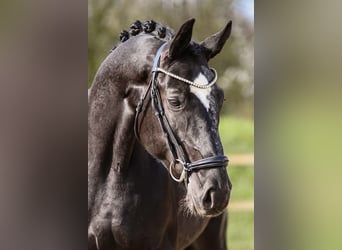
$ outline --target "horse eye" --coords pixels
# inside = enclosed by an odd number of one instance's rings
[[[169,104],[174,107],[180,107],[182,103],[181,102],[178,98],[169,98],[168,101]]]

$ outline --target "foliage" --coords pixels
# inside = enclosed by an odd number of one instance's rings
[[[196,23],[194,28],[193,39],[196,41],[200,41],[223,28],[228,20],[233,20],[233,29],[231,37],[222,52],[213,59],[209,64],[217,70],[220,78],[218,83],[225,91],[225,95],[230,102],[230,106],[223,106],[223,113],[228,114],[238,114],[250,117],[253,115],[253,86],[254,82],[253,57],[253,25],[240,11],[236,3],[242,1],[224,0],[194,0],[188,1],[170,0],[166,1],[134,0],[129,1],[121,0],[88,0],[88,86],[90,86],[97,69],[112,47],[119,42],[119,32],[124,29],[128,30],[131,23],[138,19],[143,20],[153,19],[177,30],[184,21],[192,17],[196,18]]]

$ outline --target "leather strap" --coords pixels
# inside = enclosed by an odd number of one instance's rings
[[[187,179],[191,172],[202,169],[207,169],[221,167],[226,167],[229,161],[227,157],[223,155],[210,157],[199,160],[193,162],[189,162],[188,156],[185,151],[182,144],[178,141],[176,136],[165,114],[161,96],[159,91],[157,78],[158,72],[162,72],[159,69],[161,54],[163,50],[167,43],[164,43],[158,50],[155,57],[152,69],[152,75],[151,80],[145,92],[139,102],[136,109],[136,114],[134,124],[134,131],[137,138],[139,141],[138,124],[138,120],[144,101],[146,98],[149,91],[151,91],[151,96],[153,109],[155,110],[155,114],[159,123],[168,146],[172,154],[173,158],[173,164],[171,164],[170,169],[177,161],[183,165],[183,171],[182,176],[179,180],[175,179],[172,173],[172,169],[169,170],[172,177],[177,181],[181,181],[184,177],[187,184]]]
[[[200,169],[206,169],[220,167],[226,167],[229,161],[227,157],[225,156],[212,156],[214,157],[210,157],[202,159],[189,163],[186,167],[187,171],[192,171]]]

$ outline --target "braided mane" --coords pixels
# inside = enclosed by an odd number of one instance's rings
[[[130,37],[135,36],[141,33],[148,34],[150,34],[159,39],[164,41],[168,41],[172,39],[172,38],[175,34],[174,30],[169,27],[163,25],[163,24],[155,22],[154,20],[147,20],[143,22],[137,20],[131,24],[129,28],[129,31],[125,30],[121,30],[119,37],[121,43],[127,41]],[[110,51],[110,52],[114,50],[116,47],[115,45]]]

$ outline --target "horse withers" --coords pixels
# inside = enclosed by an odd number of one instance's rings
[[[224,98],[222,89],[216,84],[217,72],[208,66],[208,61],[220,52],[231,33],[231,21],[219,32],[198,43],[192,41],[192,30],[195,19],[191,19],[183,24],[176,34],[171,29],[153,21],[142,22],[137,21],[131,25],[130,30],[122,32],[120,36],[121,43],[113,48],[98,70],[89,93],[88,130],[88,243],[89,249],[197,249],[226,249],[226,229],[227,219],[226,208],[230,197],[231,185],[226,169],[229,160],[224,155],[218,131],[219,114]]]

